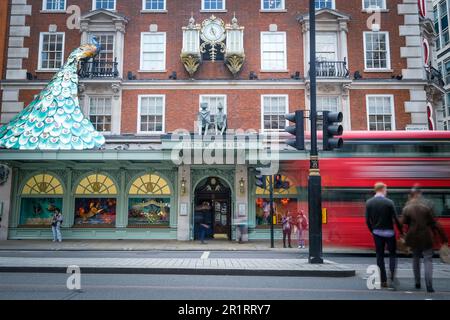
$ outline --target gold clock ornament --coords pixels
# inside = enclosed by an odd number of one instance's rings
[[[223,20],[212,15],[209,19],[207,19],[202,23],[201,32],[200,36],[203,41],[200,47],[201,53],[205,53],[208,49],[209,45],[209,53],[211,57],[211,61],[215,62],[217,55],[219,49],[221,53],[225,53],[225,45],[224,40],[226,39],[226,35],[225,24]]]

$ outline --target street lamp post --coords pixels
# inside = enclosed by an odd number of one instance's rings
[[[322,236],[321,181],[319,166],[319,160],[317,134],[317,102],[316,59],[316,27],[315,0],[309,0],[310,34],[310,109],[311,131],[311,142],[310,165],[308,184],[309,227],[309,263],[314,264],[319,264],[323,263],[322,254]]]
[[[270,224],[271,244],[271,248],[274,248],[274,208],[273,204],[274,200],[274,194],[273,196],[274,191],[273,180],[273,175],[270,175],[269,177],[269,181],[270,201]]]

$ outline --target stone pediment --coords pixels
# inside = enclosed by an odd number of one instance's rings
[[[128,21],[128,19],[124,16],[108,10],[99,9],[101,10],[98,10],[92,11],[86,14],[81,17],[81,22],[104,22],[102,23],[109,22],[116,22],[121,21],[125,23],[125,25]]]
[[[351,17],[348,15],[335,10],[329,9],[323,9],[316,11],[316,20],[317,22],[324,21],[349,21]],[[302,14],[297,17],[297,20],[301,23],[303,23],[309,21],[309,13],[305,14]]]

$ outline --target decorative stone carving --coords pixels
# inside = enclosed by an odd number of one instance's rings
[[[351,84],[349,83],[343,83],[342,86],[342,93],[345,98],[347,98],[349,95],[351,87]]]
[[[120,97],[121,89],[121,85],[117,83],[113,83],[111,86],[112,92],[113,90],[115,100],[118,100]]]
[[[224,179],[227,185],[229,182],[231,190],[234,192],[235,180],[235,168],[229,170],[223,169],[208,169],[207,172],[204,168],[202,169],[193,169],[191,172],[191,190],[195,191],[194,187],[204,179],[208,177],[216,177]]]
[[[188,72],[192,78],[197,71],[201,63],[201,57],[199,53],[198,55],[191,53],[183,53],[182,52],[181,57],[182,62],[185,67],[186,71]]]
[[[79,93],[82,94],[86,91],[86,85],[83,83],[79,83],[78,88]]]
[[[9,169],[9,168],[4,165],[0,165],[0,186],[5,184],[7,182],[10,170]]]
[[[232,55],[227,55],[225,59],[225,63],[228,68],[233,75],[233,76],[237,76],[237,75],[241,70],[243,66],[245,59],[245,54],[240,55],[236,54],[230,54]]]

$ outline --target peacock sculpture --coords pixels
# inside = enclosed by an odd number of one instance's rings
[[[101,46],[94,37],[91,44],[82,45],[73,51],[64,65],[55,75],[49,83],[29,105],[6,125],[0,128],[0,148],[28,150],[81,150],[99,148],[105,144],[105,138],[97,131],[89,120],[85,117],[80,108],[78,96],[78,67],[80,61],[89,59],[94,57],[100,52]]]

